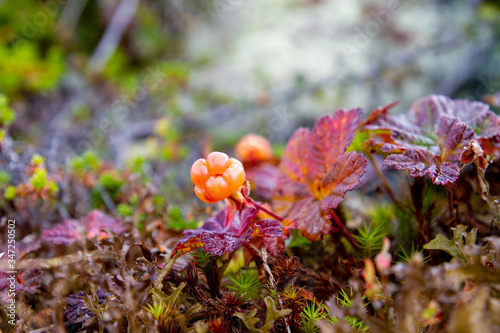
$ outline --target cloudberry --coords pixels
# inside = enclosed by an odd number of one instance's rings
[[[241,162],[234,158],[230,158],[225,153],[217,152],[213,152],[208,155],[207,159],[199,159],[193,163],[190,173],[192,182],[196,185],[194,189],[195,193],[200,200],[207,203],[213,203],[229,197],[233,191],[238,190],[243,184],[245,180],[245,173]]]
[[[241,138],[238,142],[235,147],[235,151],[236,157],[245,163],[257,163],[261,162],[268,161],[272,158],[273,154],[272,147],[269,141],[265,138],[259,135],[255,134],[248,134]]]

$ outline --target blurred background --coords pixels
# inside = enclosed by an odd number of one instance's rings
[[[63,163],[68,159],[90,152],[120,166],[145,167],[145,161],[159,160],[173,167],[165,167],[163,175],[183,184],[188,176],[185,171],[195,159],[212,149],[230,151],[238,139],[246,133],[255,132],[271,140],[278,154],[297,126],[311,126],[317,116],[343,108],[363,107],[365,114],[377,106],[400,101],[394,112],[404,112],[415,99],[433,93],[476,100],[500,90],[500,1],[460,0],[423,1],[383,0],[361,1],[320,0],[271,1],[217,0],[0,0],[0,92],[6,96],[17,117],[9,129],[9,139],[3,146],[3,155],[28,160],[35,151],[52,161]]]

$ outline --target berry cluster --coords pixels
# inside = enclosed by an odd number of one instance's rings
[[[229,158],[227,154],[219,152],[213,152],[208,155],[207,159],[199,159],[192,165],[190,174],[192,182],[196,185],[194,191],[198,198],[204,202],[209,203],[213,203],[228,198],[232,192],[237,190],[242,186],[245,181],[245,172],[241,162],[234,158]]]

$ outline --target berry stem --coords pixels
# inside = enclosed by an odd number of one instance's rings
[[[271,216],[275,219],[281,222],[285,220],[274,213],[257,203],[255,201],[254,203],[256,208],[261,211]]]

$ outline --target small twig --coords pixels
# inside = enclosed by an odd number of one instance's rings
[[[84,9],[88,2],[88,0],[80,0],[78,1],[70,1],[66,2],[59,19],[56,25],[56,30],[63,29],[65,33],[73,33],[80,17]]]
[[[103,69],[116,49],[126,28],[129,24],[139,4],[139,0],[122,0],[122,1],[115,12],[108,27],[96,48],[89,61],[87,68],[88,71],[99,71]]]
[[[103,200],[104,203],[110,212],[114,211],[116,210],[116,206],[109,194],[104,187],[100,185],[96,185],[95,187],[98,192]]]
[[[34,330],[28,332],[30,333],[41,333],[49,331],[52,331],[54,329],[54,325],[49,325],[49,326],[41,328]]]

